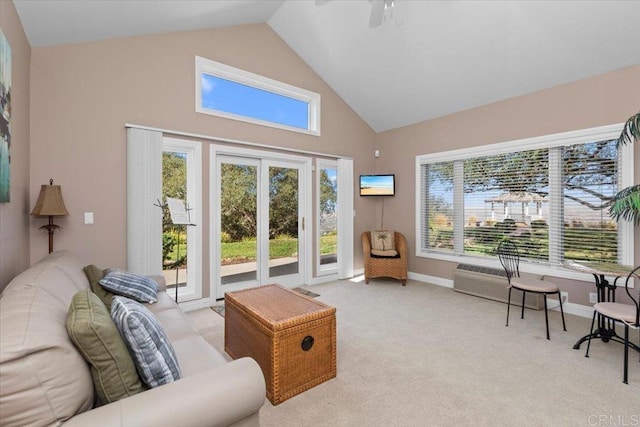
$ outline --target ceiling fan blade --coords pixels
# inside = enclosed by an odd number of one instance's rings
[[[370,22],[369,27],[374,28],[380,26],[382,22],[384,12],[385,0],[372,0],[372,9],[370,18]]]

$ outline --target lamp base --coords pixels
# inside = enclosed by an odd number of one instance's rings
[[[48,231],[49,241],[49,253],[53,253],[53,235],[56,229],[62,229],[62,227],[58,225],[53,224],[53,216],[49,216],[49,223],[38,228],[41,229],[45,229]]]

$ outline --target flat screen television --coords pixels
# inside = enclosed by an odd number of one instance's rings
[[[395,174],[378,174],[376,175],[360,175],[359,187],[360,191],[360,196],[395,196]]]

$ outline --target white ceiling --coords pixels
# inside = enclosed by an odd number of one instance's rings
[[[137,35],[266,22],[377,132],[387,130],[547,88],[640,63],[640,1],[560,1],[448,1],[396,0],[393,15],[377,28],[369,28],[371,1],[365,0],[13,0],[31,46],[47,46]]]

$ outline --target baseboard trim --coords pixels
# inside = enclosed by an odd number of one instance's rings
[[[183,302],[179,302],[179,307],[183,310],[181,311],[187,312],[210,307],[210,300],[207,298],[202,298],[200,299],[192,300]]]
[[[320,276],[311,278],[309,285],[315,285],[330,282],[339,280],[337,274],[329,274],[331,275]]]
[[[594,313],[593,307],[572,303],[563,303],[563,311],[568,314],[572,314],[580,317],[591,318],[593,317],[593,311]],[[550,310],[560,311],[559,304],[554,303],[553,307],[549,307]],[[549,301],[554,301],[550,299]]]
[[[408,272],[408,279],[415,280],[448,288],[453,288],[454,284],[453,285],[453,280],[439,277],[435,276],[421,274],[412,272]]]
[[[454,288],[453,280],[444,278],[416,273],[412,272],[408,272],[408,278],[410,279],[448,288]],[[575,315],[580,317],[589,318],[593,318],[593,307],[589,306],[586,306],[574,303],[565,303],[563,305],[563,310],[565,313]],[[549,310],[559,311],[559,304],[555,302],[558,300],[549,299],[550,304],[549,306]]]

